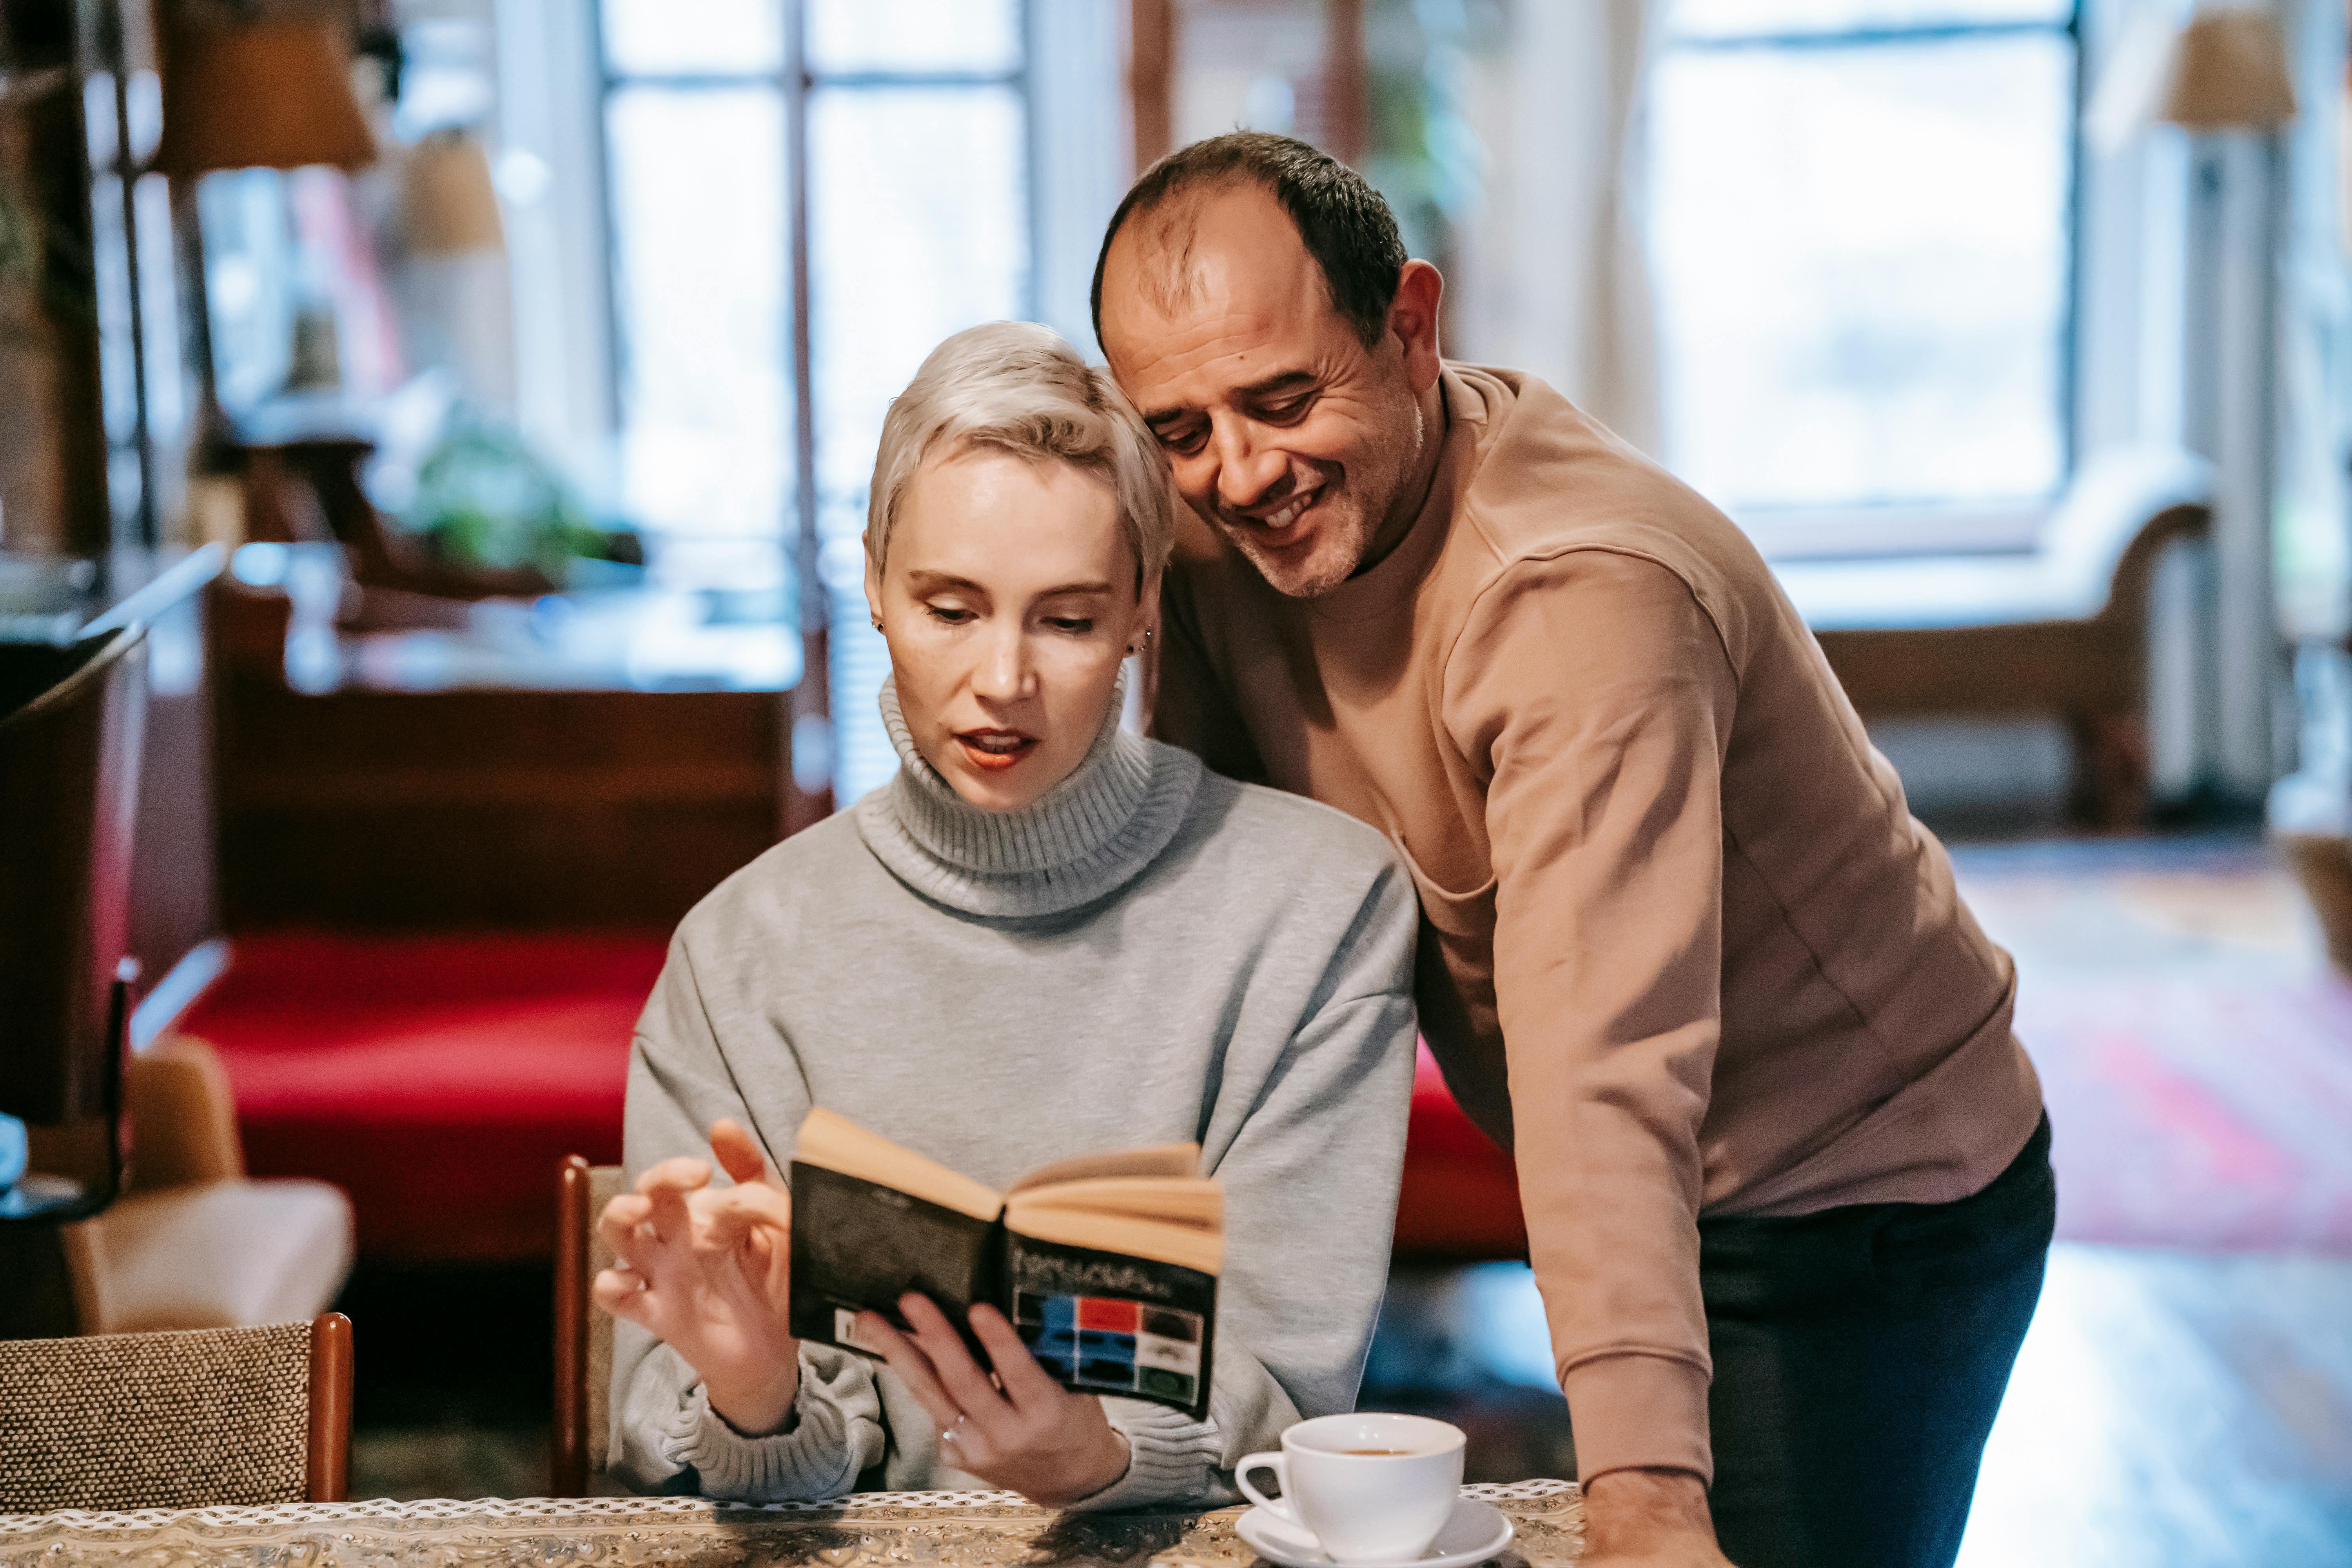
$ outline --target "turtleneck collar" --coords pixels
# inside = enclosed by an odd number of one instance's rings
[[[916,748],[899,709],[894,678],[885,676],[879,698],[883,719],[903,764],[890,783],[866,795],[852,810],[863,839],[884,866],[919,894],[954,909],[992,919],[1050,915],[1075,909],[1109,894],[1137,876],[1172,839],[1199,786],[1202,766],[1190,753],[1134,736],[1118,727],[1127,688],[1124,670],[1097,735],[1078,767],[1034,803],[1010,813],[983,810],[961,798]]]

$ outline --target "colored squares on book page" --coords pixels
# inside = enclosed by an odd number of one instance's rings
[[[1117,1299],[1021,1292],[1016,1300],[1016,1328],[1047,1373],[1070,1386],[1108,1393],[1144,1394],[1190,1404],[1197,1394],[1204,1326],[1200,1314]]]
[[[1076,1310],[1078,1326],[1083,1331],[1133,1334],[1137,1330],[1140,1315],[1139,1305],[1133,1301],[1082,1297],[1076,1299]]]

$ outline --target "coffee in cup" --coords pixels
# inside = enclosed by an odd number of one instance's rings
[[[1465,1437],[1460,1429],[1440,1420],[1406,1415],[1356,1412],[1298,1422],[1283,1433],[1281,1451],[1251,1454],[1236,1466],[1236,1485],[1252,1501],[1315,1537],[1325,1554],[1346,1568],[1409,1563],[1423,1555],[1455,1510],[1462,1478]],[[1252,1483],[1251,1473],[1271,1468],[1282,1481],[1282,1498],[1268,1498]]]

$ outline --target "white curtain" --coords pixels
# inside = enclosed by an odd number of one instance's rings
[[[1471,110],[1491,155],[1486,214],[1464,241],[1461,308],[1455,317],[1460,355],[1531,371],[1648,454],[1663,455],[1654,305],[1643,233],[1643,109],[1661,0],[1515,0],[1507,52],[1485,73],[1492,99]]]

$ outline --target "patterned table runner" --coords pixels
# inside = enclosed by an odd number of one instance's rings
[[[1056,1515],[1002,1491],[866,1493],[834,1503],[740,1507],[687,1499],[602,1499],[293,1504],[274,1507],[0,1515],[0,1568],[69,1568],[134,1561],[146,1568],[543,1568],[664,1563],[697,1568],[859,1568],[930,1563],[938,1568],[1244,1568],[1259,1560],[1234,1531],[1241,1509],[1183,1515]],[[1581,1555],[1582,1510],[1579,1489],[1565,1481],[1536,1480],[1508,1485],[1465,1487],[1465,1495],[1494,1504],[1514,1519],[1517,1537],[1496,1562],[1504,1568],[1552,1568]]]

